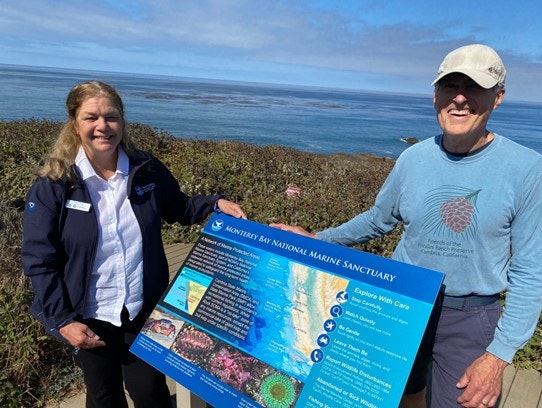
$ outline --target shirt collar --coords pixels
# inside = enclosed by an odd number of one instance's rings
[[[75,164],[81,172],[82,179],[85,180],[91,177],[98,177],[87,156],[82,146],[80,146],[78,153],[75,159]],[[119,173],[125,176],[129,174],[129,159],[127,155],[124,151],[121,146],[118,146],[118,153],[117,168],[116,173]]]

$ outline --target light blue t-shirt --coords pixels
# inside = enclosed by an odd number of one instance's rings
[[[349,246],[355,245],[390,232],[402,221],[405,230],[393,254],[394,259],[444,273],[445,294],[454,296],[495,294],[507,289],[505,310],[498,324],[494,340],[486,350],[510,363],[516,351],[525,345],[535,329],[542,306],[542,156],[535,152],[497,134],[494,140],[485,148],[473,155],[465,157],[451,156],[441,148],[442,136],[431,138],[410,147],[400,156],[378,195],[372,208],[342,225],[319,232],[319,239]]]

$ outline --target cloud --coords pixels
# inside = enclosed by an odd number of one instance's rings
[[[382,79],[382,87],[398,87],[400,92],[415,87],[426,90],[444,54],[457,46],[483,41],[494,33],[490,19],[476,19],[470,24],[462,21],[470,16],[450,17],[438,8],[443,6],[430,1],[425,8],[414,2],[397,13],[388,2],[374,1],[243,0],[201,0],[197,2],[168,0],[139,0],[128,3],[118,0],[73,1],[33,0],[3,0],[0,18],[0,30],[5,50],[0,59],[0,63],[48,65],[134,72],[164,73],[189,76],[200,72],[226,79],[237,72],[240,77],[263,81],[267,78],[283,79],[289,82],[303,78],[305,71],[305,83],[312,83],[318,78],[327,85],[334,81],[344,82],[348,80],[375,85],[374,79]],[[537,52],[506,49],[507,56],[524,72],[534,73],[541,80],[540,42]],[[469,13],[486,12],[482,5],[470,8]]]

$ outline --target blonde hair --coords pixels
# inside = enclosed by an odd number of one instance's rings
[[[124,115],[124,106],[121,98],[116,89],[105,83],[98,81],[91,81],[75,85],[70,91],[66,100],[66,106],[68,118],[61,129],[57,138],[45,160],[42,168],[38,170],[37,175],[43,177],[47,177],[56,181],[64,178],[73,179],[75,175],[72,168],[79,150],[81,144],[81,140],[75,129],[75,124],[77,111],[86,100],[98,96],[104,96],[108,98],[119,112],[121,117],[123,137],[120,144],[129,157],[132,157],[137,151],[135,144],[126,130],[126,123]]]

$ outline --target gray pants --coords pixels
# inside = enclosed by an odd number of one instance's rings
[[[429,388],[430,408],[458,408],[457,398],[465,391],[455,386],[469,365],[484,353],[487,347],[493,339],[496,326],[501,313],[501,304],[498,300],[489,305],[483,306],[472,306],[467,303],[461,309],[442,307],[436,331],[435,342],[433,347]]]

